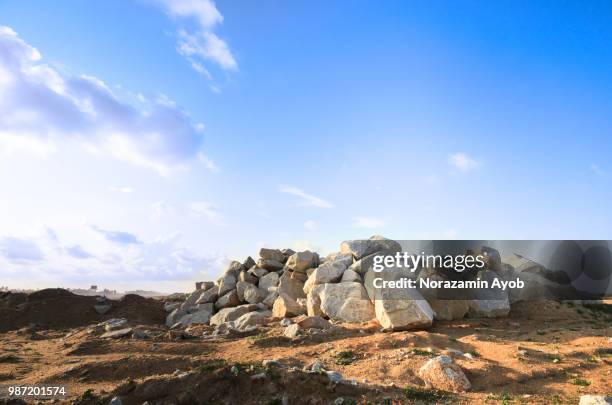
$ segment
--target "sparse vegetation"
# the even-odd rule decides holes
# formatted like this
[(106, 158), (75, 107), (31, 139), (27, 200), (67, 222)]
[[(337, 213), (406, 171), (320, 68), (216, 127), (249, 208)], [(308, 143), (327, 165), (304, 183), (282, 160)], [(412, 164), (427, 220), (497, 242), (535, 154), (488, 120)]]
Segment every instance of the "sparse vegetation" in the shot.
[(438, 390), (433, 390), (425, 389), (418, 387), (407, 386), (409, 387), (404, 388), (404, 393), (407, 399), (412, 400), (423, 401), (429, 403), (437, 403), (444, 400), (449, 400), (453, 397), (448, 393)]
[(591, 382), (587, 380), (577, 378), (572, 381), (572, 384), (585, 387), (591, 385)]
[(348, 365), (354, 362), (355, 360), (355, 355), (353, 351), (341, 351), (336, 354), (335, 359), (336, 364), (341, 365)]

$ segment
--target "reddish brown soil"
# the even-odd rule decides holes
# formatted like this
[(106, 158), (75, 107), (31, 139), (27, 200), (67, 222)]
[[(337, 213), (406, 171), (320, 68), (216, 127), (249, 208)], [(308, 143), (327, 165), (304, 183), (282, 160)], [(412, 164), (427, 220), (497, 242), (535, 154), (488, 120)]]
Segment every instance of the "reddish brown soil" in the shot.
[[(145, 326), (160, 335), (156, 338), (141, 340), (128, 338), (116, 340), (103, 339), (94, 327), (63, 328), (25, 328), (0, 334), (0, 384), (69, 384), (70, 396), (64, 403), (107, 404), (114, 395), (120, 395), (124, 404), (225, 404), (276, 404), (286, 397), (290, 404), (328, 404), (340, 397), (352, 400), (344, 403), (398, 403), (523, 404), (577, 404), (581, 394), (611, 394), (612, 370), (612, 323), (609, 312), (553, 302), (532, 303), (517, 305), (508, 319), (440, 322), (428, 331), (380, 333), (377, 325), (337, 325), (332, 333), (301, 336), (293, 340), (283, 337), (283, 328), (275, 320), (262, 329), (260, 334), (250, 337), (205, 339), (200, 336), (204, 326), (190, 330), (195, 338), (186, 340), (173, 338), (161, 327)], [(429, 350), (436, 354), (446, 353), (450, 348), (473, 354), (473, 359), (462, 357), (456, 359), (472, 383), (473, 389), (465, 393), (440, 393), (427, 389), (417, 371), (430, 357)], [(328, 368), (339, 372), (347, 379), (354, 379), (358, 385), (330, 385), (325, 375), (307, 374), (300, 370), (317, 359), (321, 360)], [(283, 367), (264, 370), (260, 365), (263, 359), (277, 359)], [(351, 352), (348, 361), (342, 361), (339, 352)], [(176, 369), (191, 373), (183, 377), (173, 375)], [(264, 372), (264, 377), (253, 381), (252, 376)]]

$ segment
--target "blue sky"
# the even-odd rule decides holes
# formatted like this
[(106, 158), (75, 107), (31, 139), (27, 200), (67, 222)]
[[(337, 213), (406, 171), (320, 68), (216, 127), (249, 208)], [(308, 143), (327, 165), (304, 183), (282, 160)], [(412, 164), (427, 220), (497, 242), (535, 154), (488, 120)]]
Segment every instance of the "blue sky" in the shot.
[(121, 289), (139, 287), (168, 291), (189, 289), (195, 279), (212, 278), (227, 259), (256, 253), (260, 246), (306, 248), (332, 252), (342, 240), (380, 234), (398, 239), (462, 238), (467, 239), (610, 239), (612, 71), (612, 8), (608, 2), (431, 1), (345, 2), (303, 1), (213, 2), (201, 0), (69, 1), (42, 2), (2, 0), (0, 4), (0, 277), (10, 287), (103, 285)]

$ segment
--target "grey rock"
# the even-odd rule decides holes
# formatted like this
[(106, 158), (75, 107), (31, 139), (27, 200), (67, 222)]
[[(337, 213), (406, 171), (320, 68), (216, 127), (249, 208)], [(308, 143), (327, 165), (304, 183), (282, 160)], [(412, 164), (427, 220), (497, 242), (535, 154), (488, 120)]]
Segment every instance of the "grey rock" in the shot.
[(302, 252), (295, 253), (289, 257), (286, 263), (287, 268), (291, 269), (291, 270), (296, 272), (305, 273), (307, 269), (317, 267), (319, 258), (317, 254), (307, 250)]
[(244, 294), (244, 300), (249, 303), (254, 304), (261, 302), (266, 298), (267, 292), (261, 289), (254, 285), (250, 284), (245, 288)]
[(338, 372), (334, 371), (326, 371), (326, 374), (329, 379), (331, 383), (336, 384), (340, 383), (343, 379), (343, 375)]
[(259, 279), (258, 287), (265, 291), (269, 291), (269, 287), (275, 287), (278, 285), (279, 281), (279, 276), (276, 272), (272, 272), (267, 274)]
[(253, 311), (255, 312), (249, 312), (241, 316), (234, 321), (235, 328), (239, 330), (246, 330), (248, 327), (262, 325), (266, 323), (267, 319), (265, 314), (261, 312)]
[(319, 284), (314, 287), (307, 295), (307, 314), (310, 316), (320, 316), (324, 314), (321, 310), (321, 305), (320, 292), (324, 289), (324, 284)]
[(254, 265), (255, 267), (256, 263), (254, 259), (253, 259), (250, 255), (244, 262), (242, 266), (243, 269), (251, 269)]
[(94, 306), (95, 311), (99, 314), (102, 315), (106, 314), (111, 309), (111, 305), (107, 304), (99, 304)]
[(285, 271), (279, 279), (278, 288), (277, 292), (280, 294), (282, 293), (287, 295), (296, 300), (299, 298), (305, 298), (306, 296), (303, 290), (304, 286), (304, 281), (300, 280), (300, 276), (306, 276), (302, 273)]
[(266, 297), (262, 302), (267, 308), (272, 308), (274, 304), (274, 303), (278, 297), (278, 293), (274, 291), (270, 291)]
[(285, 265), (281, 262), (276, 260), (270, 259), (260, 259), (258, 262), (257, 266), (261, 268), (263, 268), (269, 271), (278, 271), (283, 269)]
[(232, 307), (236, 306), (240, 304), (240, 301), (238, 297), (237, 291), (235, 289), (222, 296), (215, 302), (215, 308), (219, 309), (223, 308)]
[(342, 275), (346, 268), (342, 264), (338, 263), (324, 263), (312, 272), (305, 284), (303, 289), (306, 294), (310, 292), (315, 285), (327, 283), (333, 283), (337, 282), (341, 279)]
[(239, 282), (246, 282), (252, 284), (257, 284), (258, 280), (258, 277), (252, 273), (242, 270), (244, 271), (241, 271), (238, 278)]
[(292, 321), (288, 318), (284, 318), (280, 321), (280, 325), (284, 327), (286, 327), (292, 324)]
[(258, 305), (246, 304), (231, 308), (223, 308), (213, 316), (210, 320), (210, 324), (214, 326), (219, 325), (223, 323), (232, 321), (236, 320), (245, 314), (258, 310)]
[(196, 282), (196, 290), (200, 290), (205, 291), (211, 288), (215, 285), (214, 282), (208, 281), (204, 281), (202, 282)]
[(381, 237), (376, 235), (366, 240), (351, 240), (342, 242), (340, 249), (340, 253), (348, 253), (352, 254), (356, 261), (364, 257), (383, 250), (392, 250), (401, 251), (401, 246), (395, 241)]
[(248, 271), (248, 273), (253, 275), (259, 279), (269, 273), (268, 270), (262, 268), (254, 267)]
[(321, 309), (322, 313), (331, 319), (342, 322), (355, 323), (366, 322), (374, 318), (374, 307), (368, 297), (365, 289), (360, 283), (352, 282), (334, 284), (326, 283), (319, 294), (321, 302)]
[(285, 263), (286, 259), (285, 255), (279, 250), (275, 249), (261, 248), (259, 254), (261, 259), (268, 260), (273, 260), (281, 263)]
[(471, 389), (471, 384), (460, 367), (454, 363), (451, 357), (444, 355), (429, 359), (419, 370), (418, 375), (424, 380), (427, 385), (437, 389), (455, 392), (461, 392)]
[(219, 288), (218, 292), (219, 296), (223, 296), (224, 295), (230, 291), (236, 288), (237, 278), (233, 275), (229, 274), (219, 278), (217, 282)]
[(341, 282), (360, 282), (361, 284), (361, 276), (356, 272), (352, 270), (348, 269), (346, 270), (345, 270), (340, 281)]
[(274, 303), (272, 310), (273, 316), (281, 318), (297, 316), (305, 313), (304, 309), (294, 300), (290, 297), (285, 294), (280, 294)]
[(208, 289), (201, 293), (199, 297), (196, 301), (195, 304), (213, 303), (217, 300), (219, 296), (218, 291), (219, 293), (219, 286), (216, 286), (216, 285)]

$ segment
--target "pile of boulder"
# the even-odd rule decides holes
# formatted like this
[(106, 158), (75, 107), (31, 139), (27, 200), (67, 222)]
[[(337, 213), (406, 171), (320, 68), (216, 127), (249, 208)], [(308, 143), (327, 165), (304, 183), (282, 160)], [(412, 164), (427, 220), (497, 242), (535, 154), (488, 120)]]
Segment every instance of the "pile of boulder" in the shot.
[[(246, 332), (264, 323), (267, 317), (290, 318), (303, 315), (314, 316), (345, 323), (360, 323), (375, 320), (386, 330), (404, 330), (430, 327), (434, 319), (451, 320), (466, 317), (501, 317), (509, 313), (511, 303), (523, 299), (504, 290), (478, 291), (470, 299), (440, 299), (435, 292), (404, 288), (373, 288), (374, 277), (389, 279), (428, 277), (444, 277), (442, 273), (427, 268), (416, 271), (373, 272), (373, 257), (383, 254), (392, 254), (403, 250), (398, 242), (378, 236), (365, 240), (342, 241), (339, 251), (323, 257), (314, 252), (261, 248), (257, 262), (251, 256), (242, 262), (232, 261), (225, 272), (214, 282), (208, 281), (196, 283), (196, 290), (182, 302), (170, 301), (166, 303), (167, 327), (184, 327), (194, 324), (208, 324), (225, 328), (237, 333)], [(533, 270), (537, 264), (516, 256), (511, 257), (512, 264), (504, 263), (495, 249), (483, 247), (487, 252), (488, 259), (485, 268), (479, 271), (478, 277), (489, 281), (495, 278), (506, 279), (521, 276), (541, 282), (529, 284), (546, 288), (551, 282)]]

